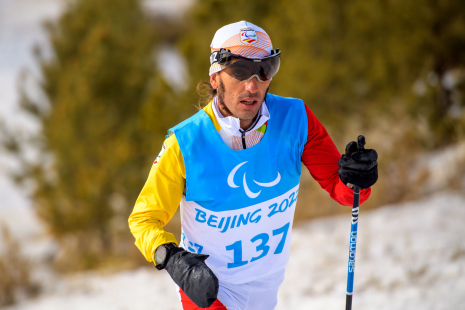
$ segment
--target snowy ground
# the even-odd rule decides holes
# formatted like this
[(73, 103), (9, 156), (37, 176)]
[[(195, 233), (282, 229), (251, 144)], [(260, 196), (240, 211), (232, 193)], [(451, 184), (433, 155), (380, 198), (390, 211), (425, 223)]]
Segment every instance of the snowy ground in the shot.
[[(353, 308), (359, 310), (385, 309), (394, 310), (420, 309), (425, 310), (460, 310), (465, 308), (465, 196), (443, 193), (420, 201), (393, 206), (388, 206), (369, 212), (361, 212), (359, 220), (359, 236), (357, 246)], [(350, 216), (346, 215), (311, 221), (294, 229), (290, 261), (286, 271), (286, 278), (279, 292), (279, 301), (277, 309), (334, 310), (344, 308), (350, 224)], [(148, 267), (109, 275), (90, 273), (60, 280), (48, 288), (48, 292), (36, 299), (23, 302), (7, 310), (84, 309), (94, 310), (111, 309), (119, 310), (128, 309), (181, 309), (174, 285), (167, 274)]]
[[(353, 309), (386, 309), (395, 310), (417, 309), (428, 310), (465, 309), (465, 196), (443, 194), (416, 202), (382, 208), (371, 212), (363, 213), (363, 205), (359, 220), (359, 235), (357, 247)], [(349, 226), (348, 217), (336, 217), (309, 222), (305, 227), (299, 228), (294, 236), (292, 245), (293, 249), (283, 288), (280, 292), (280, 309), (343, 309), (345, 303), (344, 294), (346, 279), (346, 268)]]

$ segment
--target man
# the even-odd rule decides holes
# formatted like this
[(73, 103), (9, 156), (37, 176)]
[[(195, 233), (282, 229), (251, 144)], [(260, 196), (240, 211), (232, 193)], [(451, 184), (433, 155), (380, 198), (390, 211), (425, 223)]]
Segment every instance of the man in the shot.
[[(277, 303), (277, 291), (284, 278), (285, 268), (288, 261), (293, 218), (298, 194), (302, 161), (313, 177), (335, 200), (344, 205), (351, 205), (353, 197), (353, 184), (362, 187), (360, 202), (364, 202), (370, 194), (370, 188), (377, 180), (377, 153), (373, 150), (358, 149), (355, 142), (350, 142), (342, 159), (325, 129), (306, 105), (301, 100), (268, 94), (269, 85), (280, 66), (280, 51), (272, 48), (271, 40), (264, 30), (248, 22), (242, 21), (225, 26), (217, 31), (211, 44), (210, 81), (213, 99), (206, 107), (193, 116), (170, 130), (161, 152), (157, 158), (129, 219), (130, 228), (136, 239), (136, 244), (148, 261), (155, 261), (156, 269), (166, 269), (178, 287), (183, 309), (274, 309)], [(173, 235), (162, 229), (172, 217), (180, 203), (181, 209), (182, 237), (179, 248)]]

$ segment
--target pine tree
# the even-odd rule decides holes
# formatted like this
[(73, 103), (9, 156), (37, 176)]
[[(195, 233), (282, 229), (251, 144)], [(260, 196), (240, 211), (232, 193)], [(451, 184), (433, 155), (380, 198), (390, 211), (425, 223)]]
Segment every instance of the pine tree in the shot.
[[(392, 112), (393, 102), (401, 102), (405, 113), (413, 110), (427, 118), (429, 126), (437, 131), (449, 127), (453, 91), (445, 89), (440, 83), (433, 87), (431, 97), (414, 98), (412, 88), (419, 78), (425, 80), (428, 75), (435, 75), (440, 82), (448, 71), (463, 70), (465, 63), (465, 6), (462, 0), (442, 1), (435, 0), (389, 1), (352, 1), (332, 0), (328, 1), (306, 0), (287, 1), (281, 0), (253, 1), (238, 0), (234, 6), (220, 0), (205, 0), (197, 3), (190, 16), (189, 27), (181, 46), (189, 62), (193, 83), (208, 79), (207, 71), (210, 40), (217, 29), (229, 23), (246, 20), (263, 28), (270, 34), (275, 48), (280, 48), (282, 53), (282, 64), (279, 73), (273, 78), (270, 91), (280, 95), (301, 98), (329, 128), (340, 130), (347, 127), (348, 116), (363, 115), (362, 119), (373, 119), (373, 124), (378, 123), (377, 116)], [(443, 140), (447, 143), (455, 141), (459, 132), (437, 135), (434, 140)], [(455, 130), (460, 128), (456, 122), (463, 122), (463, 109), (460, 117), (456, 117)], [(464, 83), (463, 75), (457, 78)], [(459, 83), (453, 89), (458, 91)], [(463, 102), (458, 104), (462, 110)], [(372, 125), (363, 123), (363, 127)]]
[[(414, 192), (413, 181), (409, 179), (408, 170), (418, 152), (453, 143), (465, 137), (465, 102), (462, 98), (465, 87), (465, 6), (462, 0), (441, 1), (437, 0), (382, 0), (378, 1), (308, 0), (287, 1), (283, 0), (255, 1), (237, 0), (234, 5), (220, 0), (197, 1), (190, 15), (180, 48), (188, 58), (192, 94), (198, 81), (207, 81), (211, 38), (220, 27), (230, 23), (246, 20), (265, 29), (272, 39), (273, 47), (281, 49), (281, 67), (270, 85), (270, 93), (303, 99), (324, 125), (341, 152), (343, 147), (361, 133), (365, 135), (370, 146), (380, 152), (380, 179), (371, 198), (365, 206), (399, 201)], [(328, 208), (320, 208), (329, 201), (317, 184), (303, 181), (301, 196), (308, 192), (319, 207), (312, 211), (307, 208), (297, 208), (298, 218), (305, 218), (308, 212), (319, 216), (327, 210), (339, 210), (335, 203)], [(453, 74), (453, 83), (445, 86), (444, 79)]]
[(25, 175), (34, 181), (33, 199), (38, 213), (61, 243), (65, 254), (59, 260), (59, 266), (70, 269), (95, 267), (105, 257), (116, 257), (141, 256), (133, 245), (133, 238), (127, 226), (127, 219), (152, 163), (159, 151), (167, 128), (176, 124), (176, 97), (155, 68), (154, 53), (159, 42), (156, 35), (156, 25), (144, 13), (138, 0), (79, 0), (72, 3), (57, 22), (49, 24), (47, 28), (54, 57), (47, 59), (39, 56), (42, 77), (41, 87), (48, 102), (48, 107), (24, 94), (22, 108), (35, 115), (44, 130), (36, 141), (41, 141), (42, 151), (38, 163), (25, 165)]

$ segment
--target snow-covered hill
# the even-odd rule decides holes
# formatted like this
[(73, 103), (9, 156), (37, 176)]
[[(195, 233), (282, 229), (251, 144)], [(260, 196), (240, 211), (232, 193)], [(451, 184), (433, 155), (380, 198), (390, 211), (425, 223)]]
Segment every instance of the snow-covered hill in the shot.
[[(465, 196), (441, 194), (427, 199), (395, 206), (389, 206), (364, 214), (362, 205), (359, 220), (353, 308), (359, 310), (385, 309), (394, 310), (427, 309), (432, 310), (465, 309)], [(279, 309), (343, 309), (345, 304), (344, 293), (346, 282), (346, 267), (348, 251), (350, 226), (349, 219), (344, 216), (313, 221), (298, 229), (293, 238), (291, 259), (286, 272), (286, 277), (280, 296)]]
[[(387, 309), (392, 310), (465, 310), (465, 196), (443, 193), (417, 202), (388, 206), (364, 213), (362, 206), (359, 221), (359, 236), (357, 246), (353, 308), (359, 310)], [(350, 224), (350, 215), (314, 220), (295, 228), (291, 246), (291, 258), (286, 271), (286, 278), (279, 292), (279, 303), (277, 309), (312, 310), (339, 310), (344, 308)], [(174, 285), (166, 272), (158, 272), (152, 266), (132, 271), (127, 271), (106, 275), (90, 273), (59, 280), (48, 288), (48, 292), (36, 299), (23, 302), (7, 310), (48, 310), (55, 309), (80, 310), (167, 309), (181, 309)]]

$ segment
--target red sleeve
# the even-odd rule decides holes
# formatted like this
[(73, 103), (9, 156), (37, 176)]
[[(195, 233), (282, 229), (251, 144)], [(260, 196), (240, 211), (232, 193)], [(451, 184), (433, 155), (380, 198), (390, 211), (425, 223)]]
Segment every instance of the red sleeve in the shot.
[[(319, 183), (321, 187), (327, 191), (334, 200), (343, 205), (347, 206), (351, 206), (353, 201), (353, 190), (347, 187), (340, 179), (338, 173), (338, 161), (341, 156), (326, 130), (306, 104), (305, 106), (308, 123), (308, 135), (302, 156), (302, 161), (307, 168), (314, 179)], [(371, 192), (371, 188), (361, 190), (360, 197), (360, 204), (367, 200)]]

